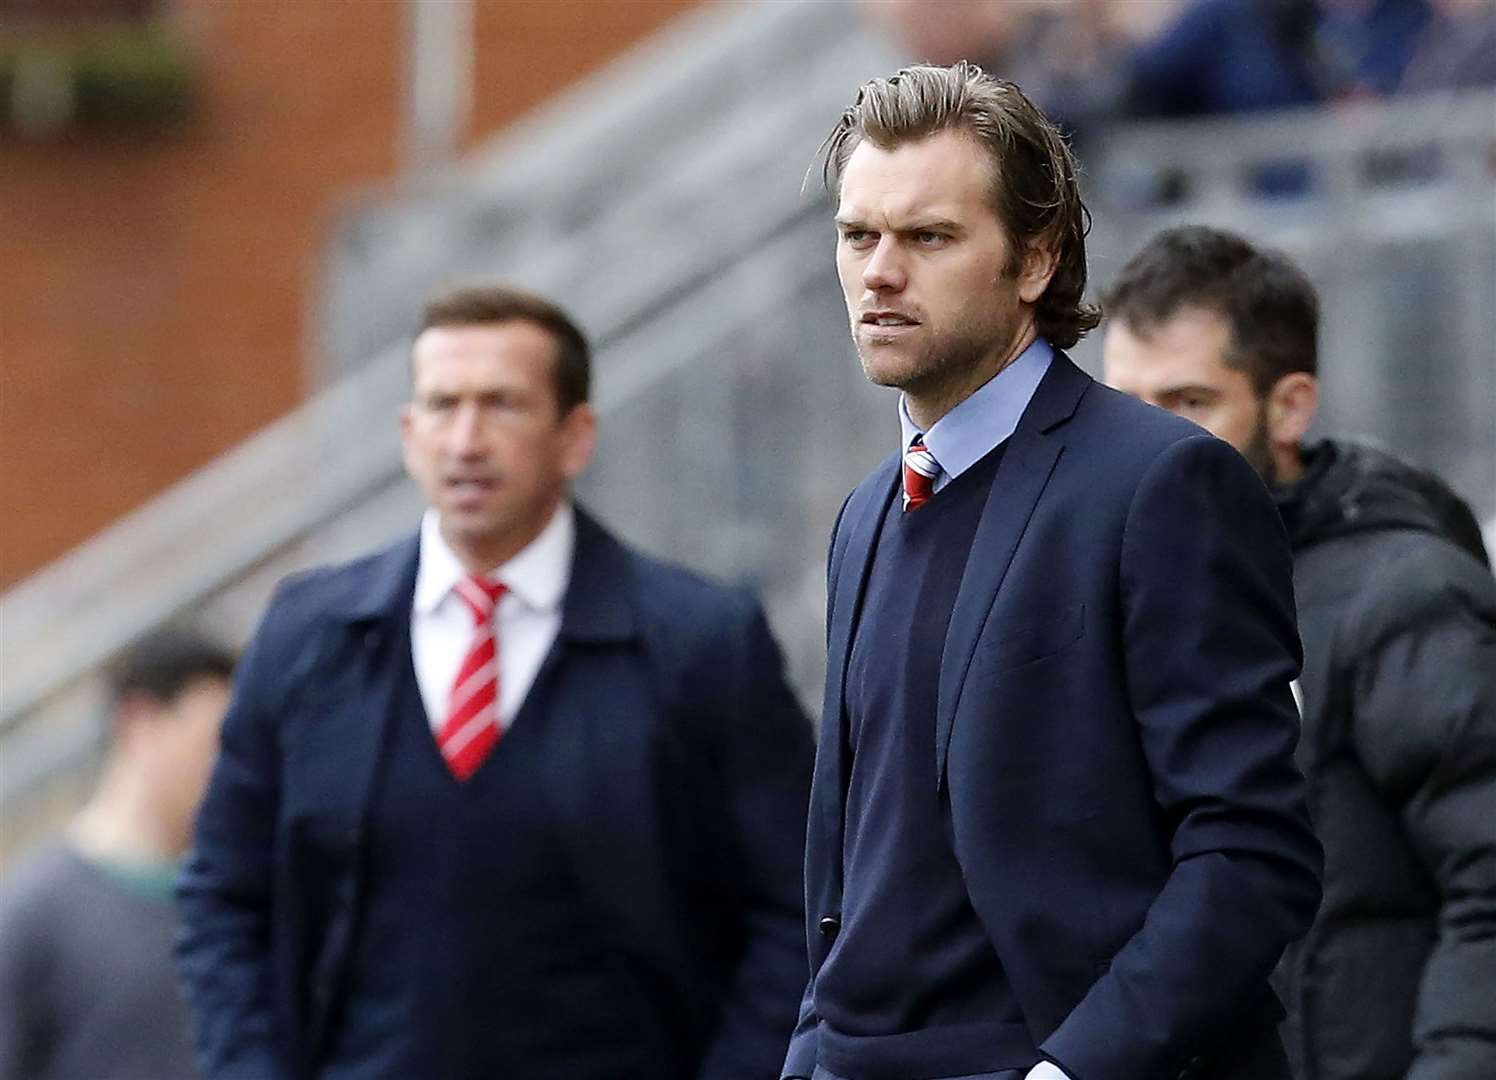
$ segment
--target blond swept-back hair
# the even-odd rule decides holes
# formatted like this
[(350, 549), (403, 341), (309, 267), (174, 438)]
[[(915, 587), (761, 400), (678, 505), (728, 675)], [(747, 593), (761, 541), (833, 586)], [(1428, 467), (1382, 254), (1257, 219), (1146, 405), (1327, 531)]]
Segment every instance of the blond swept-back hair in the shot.
[(992, 205), (1018, 256), (1037, 246), (1055, 257), (1055, 273), (1034, 307), (1038, 332), (1059, 348), (1069, 348), (1100, 322), (1100, 309), (1083, 301), (1087, 277), (1085, 241), (1092, 219), (1080, 194), (1075, 161), (1061, 132), (1014, 84), (988, 75), (976, 65), (963, 61), (949, 67), (917, 65), (864, 84), (823, 145), (823, 177), (828, 191), (836, 198), (848, 158), (864, 139), (884, 151), (949, 130), (968, 134), (987, 152), (993, 165)]

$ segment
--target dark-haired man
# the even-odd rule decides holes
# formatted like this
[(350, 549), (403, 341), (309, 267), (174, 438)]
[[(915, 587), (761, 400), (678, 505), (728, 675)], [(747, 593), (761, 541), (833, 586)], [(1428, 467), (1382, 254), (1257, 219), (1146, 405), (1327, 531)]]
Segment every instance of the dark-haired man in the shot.
[(433, 300), (414, 346), (412, 399), (400, 415), (407, 467), (431, 503), (419, 534), (360, 561), (299, 576), (282, 584), (246, 657), (180, 894), (187, 928), (180, 951), (203, 1061), (212, 1080), (392, 1078), (598, 1080), (648, 1076), (681, 1080), (750, 1080), (772, 1073), (793, 1020), (793, 994), (803, 963), (798, 864), (811, 755), (810, 730), (783, 677), (781, 659), (756, 601), (626, 548), (569, 500), (569, 483), (589, 462), (595, 442), (587, 343), (570, 319), (551, 302), (506, 288), (478, 286)]
[(1336, 439), (1304, 443), (1317, 406), (1317, 300), (1311, 283), (1286, 257), (1219, 229), (1185, 226), (1157, 234), (1127, 265), (1107, 295), (1106, 378), (1113, 386), (1193, 420), (1240, 448), (1272, 486), (1295, 553), (1295, 585), (1305, 657), (1301, 688), (1303, 725), (1299, 759), (1309, 779), (1310, 809), (1326, 851), (1325, 900), (1307, 937), (1285, 957), (1278, 978), (1290, 1011), (1287, 1043), (1302, 1080), (1477, 1080), (1496, 1069), (1496, 730), (1496, 591), (1474, 515), (1438, 478), (1371, 447)]
[(4, 1080), (188, 1080), (198, 1075), (192, 1063), (186, 1013), (178, 993), (171, 948), (178, 922), (170, 894), (190, 833), (191, 822), (214, 761), (234, 663), (231, 652), (197, 633), (174, 629), (156, 633), (139, 642), (110, 673), (109, 748), (95, 789), (62, 838), (18, 867), (0, 896), (0, 1077)]
[(794, 1077), (1151, 1080), (1193, 1078), (1286, 1078), (1268, 973), (1317, 905), (1320, 852), (1305, 815), (1290, 683), (1299, 668), (1289, 552), (1267, 491), (1238, 453), (1197, 428), (1094, 383), (1061, 353), (1098, 321), (1084, 302), (1086, 217), (1069, 148), (1018, 88), (961, 65), (911, 68), (865, 85), (828, 140), (827, 181), (837, 207), (837, 263), (857, 348), (870, 380), (899, 390), (900, 449), (850, 495), (834, 531), (830, 557), (828, 678), (808, 838), (807, 890), (811, 977), (783, 1074)]

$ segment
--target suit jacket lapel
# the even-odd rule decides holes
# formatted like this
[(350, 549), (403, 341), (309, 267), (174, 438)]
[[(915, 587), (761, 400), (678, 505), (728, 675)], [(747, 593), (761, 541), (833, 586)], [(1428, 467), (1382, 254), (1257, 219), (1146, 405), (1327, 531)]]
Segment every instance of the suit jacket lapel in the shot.
[(638, 635), (635, 613), (631, 605), (632, 591), (622, 585), (634, 572), (630, 554), (607, 530), (580, 507), (576, 507), (576, 538), (569, 583), (563, 602), (563, 611), (558, 643), (618, 644), (632, 640)]
[(337, 886), (339, 902), (328, 912), (316, 956), (306, 1038), (311, 1054), (317, 1051), (352, 949), (355, 913), (367, 862), (363, 856), (377, 773), (396, 717), (407, 709), (422, 709), (409, 648), (409, 623), (419, 546), (418, 538), (412, 537), (366, 561), (357, 572), (335, 577), (338, 592), (327, 600), (333, 628), (321, 646), (314, 692), (321, 704), (316, 717), (324, 745), (335, 749), (326, 779), (317, 793), (341, 830), (336, 837), (343, 849)]
[(948, 748), (964, 680), (979, 637), (1024, 532), (1065, 446), (1055, 429), (1069, 419), (1092, 380), (1058, 351), (1015, 430), (1001, 462), (971, 547), (945, 639), (941, 663), (936, 716), (936, 764), (937, 790), (944, 781)]
[(424, 709), (416, 683), (410, 649), (409, 626), (419, 547), (418, 537), (412, 537), (374, 557), (365, 567), (365, 573), (348, 582), (348, 590), (330, 605), (333, 615), (341, 624), (346, 638), (334, 650), (336, 669), (325, 672), (325, 678), (337, 687), (334, 699), (344, 707), (328, 711), (327, 719), (346, 728), (338, 739), (340, 772), (350, 807), (357, 815), (356, 834), (361, 838), (373, 791), (375, 777), (393, 718), (411, 707)]
[[(535, 680), (534, 689), (542, 691), (548, 723), (566, 717), (570, 732), (565, 738), (547, 740), (546, 764), (550, 787), (557, 797), (574, 805), (586, 805), (600, 793), (616, 787), (617, 779), (608, 771), (614, 764), (599, 756), (595, 749), (608, 740), (587, 738), (581, 724), (594, 717), (612, 717), (616, 712), (616, 676), (608, 677), (609, 667), (596, 668), (620, 649), (637, 643), (644, 636), (634, 601), (636, 568), (632, 554), (601, 525), (577, 506), (576, 511), (576, 540), (568, 585), (562, 603), (562, 619), (558, 635)], [(596, 858), (578, 859), (576, 872), (585, 879), (606, 884), (609, 876), (599, 872)], [(565, 678), (554, 675), (565, 664)]]
[(899, 455), (895, 455), (882, 464), (851, 496), (843, 513), (833, 552), (831, 621), (828, 627), (827, 677), (821, 720), (821, 750), (817, 757), (815, 787), (826, 858), (822, 864), (833, 868), (833, 888), (840, 889), (846, 773), (846, 742), (844, 696), (847, 665), (879, 527), (897, 487)]

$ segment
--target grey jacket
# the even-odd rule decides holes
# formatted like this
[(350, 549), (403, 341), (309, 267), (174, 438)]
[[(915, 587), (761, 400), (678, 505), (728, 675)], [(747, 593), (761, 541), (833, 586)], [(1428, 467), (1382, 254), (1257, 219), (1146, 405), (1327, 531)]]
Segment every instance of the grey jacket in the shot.
[(1288, 952), (1278, 972), (1279, 989), (1290, 1015), (1285, 1040), (1299, 1080), (1488, 1080), (1496, 1075), (1496, 590), (1471, 510), (1435, 478), (1369, 446), (1327, 441), (1309, 449), (1306, 477), (1277, 496), (1295, 553), (1295, 589), (1305, 654), (1300, 762), (1309, 780), (1311, 812), (1326, 854), (1323, 904), (1308, 935)]

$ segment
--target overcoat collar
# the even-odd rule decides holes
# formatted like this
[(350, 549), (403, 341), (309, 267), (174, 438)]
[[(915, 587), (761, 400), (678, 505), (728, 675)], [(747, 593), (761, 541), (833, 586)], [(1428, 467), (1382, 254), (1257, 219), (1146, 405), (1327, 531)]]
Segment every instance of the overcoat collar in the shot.
[(576, 514), (577, 532), (572, 572), (564, 601), (560, 637), (566, 642), (599, 644), (627, 642), (640, 634), (635, 603), (635, 556), (589, 515), (578, 508)]
[[(588, 513), (576, 508), (577, 533), (570, 578), (563, 603), (560, 638), (566, 641), (599, 643), (628, 641), (637, 635), (637, 619), (632, 602), (633, 556)], [(329, 609), (335, 617), (352, 624), (410, 618), (413, 591), (419, 554), (419, 536), (414, 534), (369, 559), (355, 585), (330, 599)]]
[(364, 573), (350, 576), (347, 586), (328, 601), (328, 608), (333, 617), (349, 623), (365, 623), (393, 618), (409, 619), (419, 552), (419, 535), (415, 533), (369, 558), (364, 565)]

